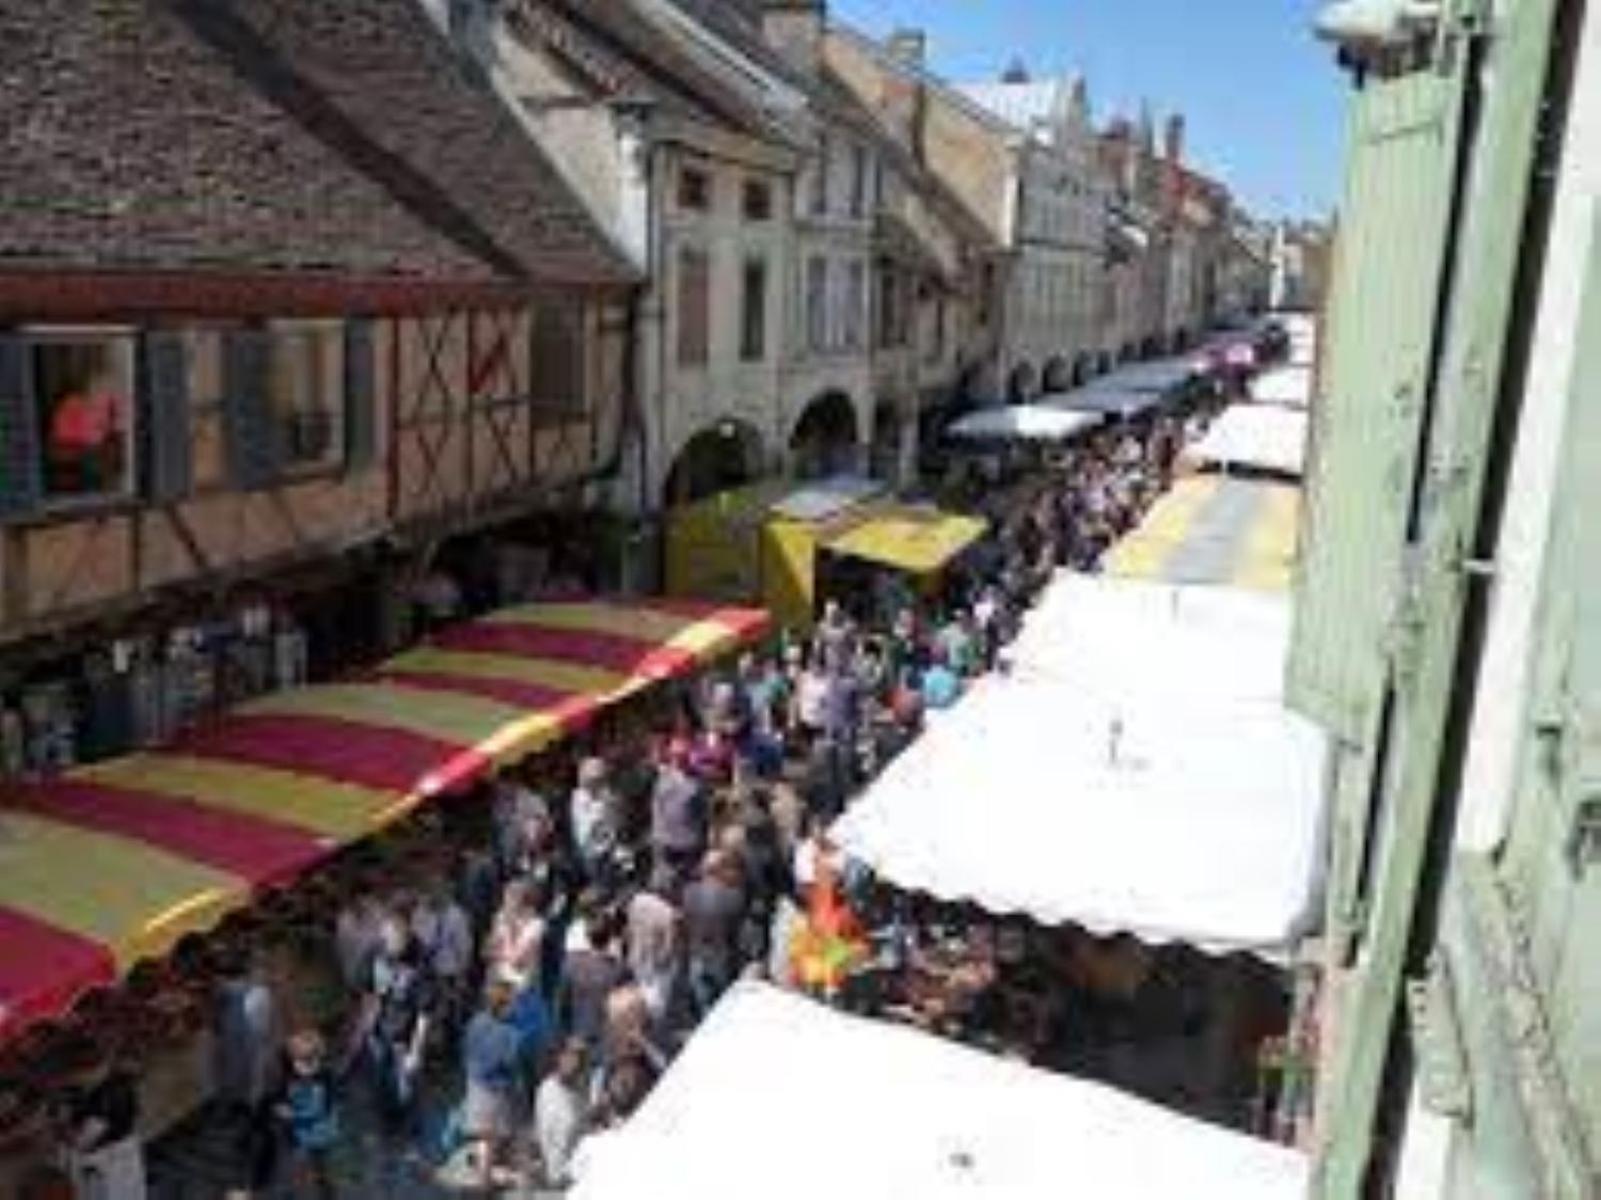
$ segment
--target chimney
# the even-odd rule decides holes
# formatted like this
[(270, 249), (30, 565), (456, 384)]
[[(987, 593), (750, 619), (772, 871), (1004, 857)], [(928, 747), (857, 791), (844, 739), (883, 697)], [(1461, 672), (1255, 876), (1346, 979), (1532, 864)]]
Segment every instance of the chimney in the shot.
[(1178, 165), (1183, 163), (1185, 151), (1186, 123), (1183, 114), (1173, 114), (1167, 120), (1165, 132), (1165, 156), (1171, 163)]
[(827, 16), (827, 0), (760, 0), (763, 17), (762, 23), (765, 40), (794, 67), (809, 75), (820, 71), (824, 28)]
[(889, 58), (896, 64), (919, 71), (925, 70), (927, 53), (927, 33), (920, 29), (901, 28), (895, 30), (886, 41), (886, 50)]

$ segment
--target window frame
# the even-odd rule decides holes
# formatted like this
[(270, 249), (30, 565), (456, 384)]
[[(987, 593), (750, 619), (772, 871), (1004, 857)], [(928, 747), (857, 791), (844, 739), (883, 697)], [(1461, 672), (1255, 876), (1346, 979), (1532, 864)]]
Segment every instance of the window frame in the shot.
[(849, 214), (852, 218), (861, 219), (867, 217), (868, 179), (871, 156), (868, 148), (864, 143), (856, 142), (851, 146), (851, 188), (849, 196)]
[(712, 198), (713, 182), (710, 170), (702, 165), (694, 163), (683, 163), (677, 169), (675, 192), (675, 202), (679, 212), (709, 213), (713, 207)]
[(329, 336), (336, 358), (334, 365), (322, 364), (321, 371), (332, 378), (333, 403), (328, 406), (328, 447), (315, 459), (301, 459), (291, 453), (289, 431), (284, 425), (278, 425), (278, 458), (275, 475), (281, 480), (290, 481), (342, 473), (347, 455), (346, 436), (350, 413), (346, 363), (346, 321), (342, 318), (293, 318), (271, 318), (260, 325), (268, 337), (268, 373), (264, 384), (269, 411), (277, 422), (285, 416), (278, 412), (276, 394), (279, 347), (281, 336), (312, 332)]
[(824, 217), (828, 215), (830, 204), (830, 181), (832, 145), (826, 133), (820, 140), (818, 157), (810, 183), (808, 202), (809, 214), (814, 217)]
[[(771, 272), (766, 257), (752, 254), (743, 261), (741, 279), (740, 333), (739, 354), (742, 363), (760, 363), (768, 359), (768, 308)], [(752, 279), (760, 280), (759, 288), (752, 288)], [(753, 305), (753, 290), (757, 299)]]
[[(526, 387), (528, 410), (535, 429), (586, 419), (592, 408), (590, 364), (590, 312), (583, 308), (574, 309), (547, 301), (535, 301), (527, 308), (526, 347), (528, 358)], [(541, 385), (541, 380), (549, 380), (546, 351), (554, 347), (545, 340), (550, 322), (560, 322), (562, 339), (560, 350), (571, 353), (572, 388), (559, 395)], [(516, 396), (499, 403), (490, 403), (489, 409), (516, 405)]]
[(869, 348), (871, 337), (864, 337), (863, 326), (869, 316), (868, 265), (864, 259), (856, 258), (847, 262), (845, 273), (843, 314), (846, 318), (840, 348), (852, 352)]
[[(709, 248), (697, 245), (679, 246), (676, 257), (677, 285), (675, 292), (676, 323), (675, 340), (675, 365), (681, 369), (704, 369), (711, 364), (711, 329), (712, 255)], [(692, 259), (697, 261), (701, 287), (694, 304), (700, 309), (698, 325), (687, 320), (691, 305), (687, 289), (691, 278), (690, 263)], [(698, 341), (690, 342), (691, 329), (698, 329)]]
[[(26, 398), (34, 410), (37, 434), (36, 461), (38, 488), (33, 514), (48, 518), (137, 504), (142, 500), (141, 475), (143, 467), (140, 440), (141, 402), (139, 368), (139, 327), (120, 323), (103, 324), (81, 323), (20, 325), (13, 332), (31, 359), (31, 395)], [(55, 493), (50, 487), (48, 459), (50, 431), (42, 406), (44, 401), (37, 360), (33, 358), (42, 344), (84, 344), (115, 339), (121, 342), (127, 386), (123, 433), (122, 486), (110, 491), (75, 493)]]
[[(741, 191), (741, 211), (743, 219), (749, 223), (765, 224), (773, 220), (775, 209), (775, 189), (771, 180), (752, 177), (748, 177), (743, 180)], [(760, 203), (752, 203), (756, 197), (760, 197)]]
[(828, 312), (831, 269), (827, 255), (815, 254), (807, 258), (805, 286), (806, 343), (808, 350), (814, 353), (824, 353), (829, 349)]

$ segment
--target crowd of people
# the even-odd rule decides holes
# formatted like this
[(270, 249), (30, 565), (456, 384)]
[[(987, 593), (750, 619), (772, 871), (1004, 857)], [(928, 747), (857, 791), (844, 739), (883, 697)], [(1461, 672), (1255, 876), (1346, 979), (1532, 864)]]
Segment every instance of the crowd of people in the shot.
[(953, 931), (877, 886), (832, 846), (826, 832), (854, 795), (918, 736), (927, 713), (953, 705), (972, 680), (993, 669), (1028, 605), (1060, 565), (1090, 570), (1166, 486), (1183, 430), (1166, 417), (1141, 430), (1105, 431), (1086, 440), (945, 579), (940, 595), (838, 595), (825, 602), (815, 626), (633, 710), (486, 783), (485, 821), (442, 841), (421, 875), (376, 873), (345, 897), (335, 925), (314, 941), (336, 981), (337, 1002), (314, 1016), (260, 942), (225, 965), (217, 1018), (216, 1112), (239, 1129), (237, 1195), (335, 1195), (360, 1111), (381, 1130), (383, 1170), (437, 1173), (457, 1185), (491, 1190), (531, 1180), (556, 1190), (567, 1184), (584, 1138), (627, 1120), (722, 993), (741, 975), (752, 975), (976, 1040), (1013, 934), (976, 918)]

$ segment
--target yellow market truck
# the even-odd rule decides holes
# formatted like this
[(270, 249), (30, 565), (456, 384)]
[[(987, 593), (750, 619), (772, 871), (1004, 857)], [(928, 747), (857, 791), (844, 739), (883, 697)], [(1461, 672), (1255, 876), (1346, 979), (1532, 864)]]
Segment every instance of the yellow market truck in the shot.
[(988, 522), (926, 506), (896, 502), (874, 482), (846, 477), (804, 485), (774, 481), (724, 493), (672, 511), (667, 518), (664, 572), (669, 593), (738, 602), (759, 601), (771, 611), (777, 624), (803, 630), (813, 625), (822, 596), (867, 598), (881, 594), (880, 585), (900, 586), (925, 599), (933, 597), (950, 567), (985, 534)]

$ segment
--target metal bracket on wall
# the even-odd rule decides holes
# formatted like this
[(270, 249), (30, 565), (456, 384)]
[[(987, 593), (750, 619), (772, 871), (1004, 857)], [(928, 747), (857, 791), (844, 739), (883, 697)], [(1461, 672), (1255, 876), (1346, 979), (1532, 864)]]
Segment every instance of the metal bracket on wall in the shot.
[(1571, 872), (1577, 878), (1582, 878), (1591, 866), (1601, 860), (1601, 795), (1590, 795), (1581, 800), (1576, 806), (1565, 846), (1565, 855)]
[(1406, 998), (1413, 1039), (1418, 1052), (1420, 1090), (1425, 1107), (1438, 1115), (1462, 1122), (1471, 1121), (1473, 1106), (1472, 1083), (1462, 1035), (1452, 975), (1446, 958), (1438, 950), (1430, 959), (1427, 974), (1421, 979), (1409, 981), (1406, 986)]

